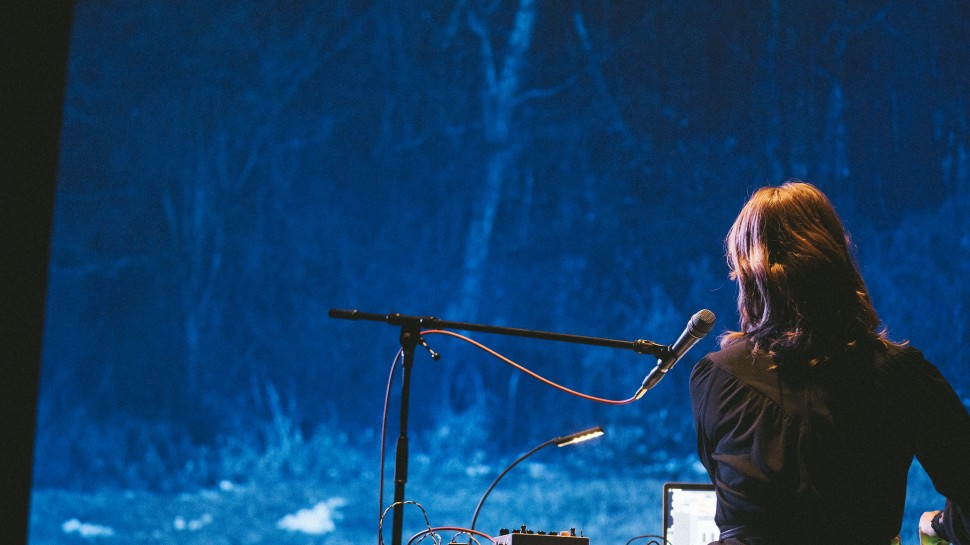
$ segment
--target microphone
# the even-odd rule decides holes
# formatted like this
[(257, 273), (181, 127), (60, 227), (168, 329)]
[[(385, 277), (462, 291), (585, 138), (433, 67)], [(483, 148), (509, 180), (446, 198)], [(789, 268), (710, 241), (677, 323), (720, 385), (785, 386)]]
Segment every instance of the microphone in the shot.
[(634, 398), (639, 399), (650, 389), (656, 385), (693, 345), (703, 338), (712, 330), (716, 320), (714, 313), (707, 309), (703, 309), (692, 316), (685, 329), (673, 345), (664, 348), (658, 359), (657, 365), (644, 379)]

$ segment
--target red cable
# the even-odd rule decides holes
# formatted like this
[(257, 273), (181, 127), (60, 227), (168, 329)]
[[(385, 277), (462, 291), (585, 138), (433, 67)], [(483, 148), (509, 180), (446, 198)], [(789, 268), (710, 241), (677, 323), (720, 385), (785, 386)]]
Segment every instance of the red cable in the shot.
[(628, 404), (636, 400), (636, 396), (623, 400), (613, 400), (601, 398), (581, 393), (568, 388), (551, 381), (526, 368), (480, 343), (462, 335), (451, 331), (433, 329), (429, 330), (421, 331), (420, 335), (433, 334), (442, 334), (451, 336), (464, 341), (482, 350), (503, 361), (521, 371), (546, 384), (562, 391), (587, 400), (608, 404), (617, 405), (621, 405)]

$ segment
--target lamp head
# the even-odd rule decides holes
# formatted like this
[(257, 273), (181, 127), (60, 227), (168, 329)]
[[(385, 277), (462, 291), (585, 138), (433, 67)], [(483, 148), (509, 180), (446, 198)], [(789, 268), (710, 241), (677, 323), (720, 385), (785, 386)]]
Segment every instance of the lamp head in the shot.
[(605, 432), (601, 426), (596, 426), (596, 427), (585, 430), (554, 439), (554, 443), (559, 447), (575, 444), (582, 442), (604, 435)]

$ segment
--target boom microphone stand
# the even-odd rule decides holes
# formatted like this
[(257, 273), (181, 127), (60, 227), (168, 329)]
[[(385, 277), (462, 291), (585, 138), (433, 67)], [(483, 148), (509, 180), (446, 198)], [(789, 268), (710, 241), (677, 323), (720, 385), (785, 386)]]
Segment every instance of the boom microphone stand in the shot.
[(339, 319), (377, 321), (400, 327), (400, 341), (403, 357), (403, 375), (400, 414), (400, 432), (397, 440), (394, 476), (395, 487), (392, 526), (392, 545), (402, 545), (403, 513), (409, 456), (407, 432), (411, 374), (415, 346), (422, 341), (419, 334), (422, 329), (453, 329), (565, 342), (613, 348), (630, 349), (637, 353), (662, 357), (670, 348), (648, 340), (627, 341), (496, 326), (442, 320), (428, 316), (409, 316), (398, 314), (383, 314), (367, 313), (354, 310), (330, 309), (327, 316)]

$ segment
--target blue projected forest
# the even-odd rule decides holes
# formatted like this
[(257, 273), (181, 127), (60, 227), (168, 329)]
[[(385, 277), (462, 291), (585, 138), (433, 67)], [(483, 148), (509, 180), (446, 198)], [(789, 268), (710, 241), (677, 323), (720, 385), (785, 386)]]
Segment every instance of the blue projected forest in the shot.
[[(612, 339), (672, 344), (695, 313), (707, 308), (718, 317), (713, 329), (646, 396), (618, 405), (577, 396), (536, 378), (603, 400), (630, 399), (657, 360), (628, 350), (457, 330), (520, 367), (447, 334), (429, 334), (415, 350), (410, 376), (404, 541), (430, 527), (468, 527), (489, 484), (522, 454), (553, 438), (601, 425), (606, 435), (568, 448), (541, 449), (503, 477), (482, 505), (474, 528), (495, 536), (501, 528), (576, 529), (599, 545), (659, 534), (664, 482), (709, 482), (699, 459), (688, 391), (691, 366), (737, 326), (736, 290), (724, 261), (724, 237), (743, 203), (759, 187), (801, 178), (828, 193), (851, 234), (856, 258), (888, 335), (923, 350), (970, 407), (970, 286), (970, 9), (965, 2), (578, 2), (449, 0), (430, 2), (77, 2), (73, 19), (52, 242), (30, 516), (30, 544), (390, 543), (392, 496), (403, 389), (399, 328), (379, 321), (331, 319), (330, 308), (414, 316)], [(913, 540), (920, 513), (943, 506), (924, 471), (913, 464), (902, 543)], [(459, 532), (439, 531), (445, 544)]]

